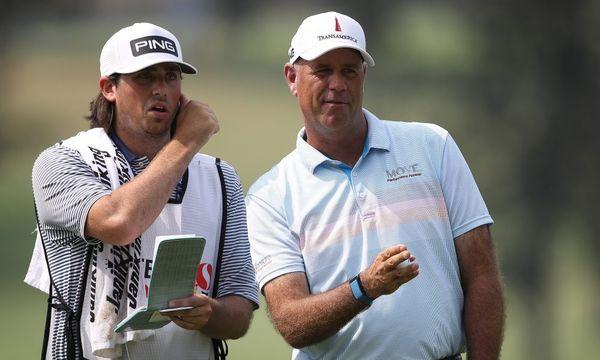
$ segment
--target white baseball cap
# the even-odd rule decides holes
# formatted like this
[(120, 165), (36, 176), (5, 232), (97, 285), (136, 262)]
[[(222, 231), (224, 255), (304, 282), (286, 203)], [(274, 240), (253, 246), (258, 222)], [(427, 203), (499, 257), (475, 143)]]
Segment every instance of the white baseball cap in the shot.
[(136, 23), (118, 31), (108, 39), (101, 52), (100, 59), (100, 72), (101, 76), (108, 76), (115, 73), (129, 74), (159, 63), (170, 62), (179, 64), (183, 73), (190, 74), (196, 74), (197, 70), (191, 65), (183, 61), (181, 47), (179, 42), (173, 34), (165, 29), (150, 23)]
[(301, 24), (291, 41), (291, 46), (288, 52), (289, 57), (292, 64), (299, 58), (311, 61), (329, 51), (340, 48), (349, 48), (354, 49), (360, 52), (365, 62), (370, 66), (375, 66), (374, 60), (366, 50), (366, 41), (364, 32), (361, 26), (357, 21), (350, 17), (336, 12), (326, 12), (307, 17)]

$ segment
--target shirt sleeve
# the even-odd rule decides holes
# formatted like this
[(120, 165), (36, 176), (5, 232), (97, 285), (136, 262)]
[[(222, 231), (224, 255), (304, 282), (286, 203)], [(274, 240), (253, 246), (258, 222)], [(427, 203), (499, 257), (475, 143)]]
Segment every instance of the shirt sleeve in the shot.
[(229, 295), (237, 295), (242, 296), (254, 303), (255, 308), (259, 307), (258, 290), (255, 278), (255, 272), (251, 260), (246, 217), (246, 212), (243, 195), (242, 186), (238, 176), (235, 171), (229, 164), (222, 162), (222, 168), (226, 187), (227, 207), (227, 223), (223, 248), (219, 286), (217, 293), (217, 297)]
[(282, 275), (293, 272), (305, 272), (304, 262), (298, 238), (291, 231), (284, 211), (275, 198), (273, 189), (260, 188), (266, 184), (260, 180), (253, 185), (253, 189), (258, 189), (259, 195), (251, 190), (246, 198), (246, 206), (248, 214), (248, 228), (251, 246), (251, 252), (256, 272), (258, 282), (260, 290), (270, 281)]
[(448, 134), (446, 138), (443, 150), (440, 173), (440, 180), (447, 208), (454, 239), (455, 238), (481, 225), (494, 223), (490, 215), (472, 174), (463, 156), (453, 138)]
[[(32, 182), (35, 202), (38, 213), (38, 221), (43, 230), (48, 232), (50, 238), (67, 244), (78, 238), (82, 238), (93, 245), (100, 240), (85, 237), (84, 231), (88, 213), (93, 204), (101, 197), (111, 193), (111, 188), (100, 182), (89, 166), (77, 151), (61, 145), (55, 145), (41, 153), (35, 162), (32, 173)], [(52, 236), (54, 233), (61, 233), (61, 236)]]

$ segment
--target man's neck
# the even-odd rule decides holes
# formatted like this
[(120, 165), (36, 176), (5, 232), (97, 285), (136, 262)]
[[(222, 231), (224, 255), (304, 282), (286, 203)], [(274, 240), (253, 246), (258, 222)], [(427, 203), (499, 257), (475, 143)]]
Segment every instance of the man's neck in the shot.
[(137, 157), (147, 156), (151, 161), (161, 149), (167, 144), (170, 139), (149, 135), (145, 135), (139, 136), (115, 129), (113, 129), (116, 135), (127, 148), (127, 149)]
[(340, 161), (349, 166), (353, 167), (359, 159), (362, 154), (367, 134), (367, 122), (363, 116), (363, 121), (359, 122), (359, 126), (348, 131), (342, 131), (331, 132), (325, 136), (320, 135), (308, 128), (306, 128), (307, 143), (331, 159)]

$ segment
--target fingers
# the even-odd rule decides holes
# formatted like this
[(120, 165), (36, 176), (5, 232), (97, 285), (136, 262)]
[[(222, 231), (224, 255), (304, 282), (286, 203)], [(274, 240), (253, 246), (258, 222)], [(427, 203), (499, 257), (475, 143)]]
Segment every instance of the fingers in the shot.
[(200, 329), (207, 323), (210, 318), (212, 314), (212, 309), (208, 304), (202, 307), (198, 307), (188, 310), (184, 310), (175, 312), (167, 313), (166, 314), (170, 319), (178, 325), (187, 329)]
[(395, 269), (394, 273), (397, 279), (404, 283), (410, 280), (416, 276), (419, 272), (419, 264), (414, 262), (410, 262), (410, 260), (407, 260), (402, 263)]
[(162, 312), (161, 314), (168, 317), (172, 321), (180, 327), (190, 330), (197, 330), (202, 328), (208, 323), (213, 311), (210, 300), (211, 299), (204, 295), (195, 295), (187, 298), (170, 300), (169, 304), (170, 308), (182, 307), (187, 306), (192, 308), (166, 312)]
[[(411, 256), (414, 262), (414, 258), (408, 250), (405, 250), (390, 257), (386, 260), (385, 261), (385, 266), (387, 271), (394, 271), (397, 267), (401, 266), (405, 266), (410, 262)], [(408, 260), (410, 261), (405, 261)]]
[(415, 261), (415, 255), (414, 257), (404, 244), (400, 244), (388, 248), (380, 252), (369, 268), (361, 273), (361, 280), (368, 296), (372, 298), (376, 298), (382, 295), (390, 294), (394, 292), (403, 284), (411, 280), (417, 276), (419, 272), (419, 266)]
[(166, 313), (162, 313), (168, 316), (179, 317), (183, 317), (187, 318), (201, 316), (206, 316), (211, 314), (212, 310), (211, 306), (208, 304), (204, 305), (185, 310), (173, 311)]
[(382, 261), (382, 262), (397, 254), (398, 254), (407, 249), (405, 245), (401, 244), (400, 244), (388, 248), (383, 251), (379, 253), (376, 260)]
[(170, 320), (180, 327), (189, 330), (198, 330), (205, 326), (208, 321), (208, 317), (204, 317), (198, 316), (194, 317), (179, 315), (181, 316), (169, 316)]
[(175, 132), (173, 136), (181, 143), (189, 147), (194, 153), (198, 151), (208, 142), (212, 135), (216, 134), (219, 130), (219, 125), (217, 117), (212, 109), (206, 104), (200, 101), (194, 100), (189, 100), (183, 93), (180, 97), (180, 110), (177, 116)]
[(179, 99), (180, 108), (183, 108), (185, 106), (189, 103), (189, 100), (182, 92)]
[(176, 299), (172, 299), (168, 304), (170, 308), (174, 308), (188, 306), (194, 307), (201, 306), (210, 302), (209, 297), (201, 294), (195, 294), (186, 298)]

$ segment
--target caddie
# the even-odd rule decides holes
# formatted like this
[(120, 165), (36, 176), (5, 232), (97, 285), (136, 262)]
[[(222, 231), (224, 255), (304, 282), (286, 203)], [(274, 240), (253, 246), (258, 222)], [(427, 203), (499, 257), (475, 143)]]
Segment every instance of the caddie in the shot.
[[(47, 359), (211, 359), (224, 357), (222, 339), (239, 338), (245, 334), (258, 303), (254, 271), (250, 258), (244, 201), (240, 181), (233, 168), (223, 161), (198, 152), (220, 128), (217, 119), (210, 106), (182, 95), (182, 74), (196, 74), (197, 70), (184, 61), (179, 41), (170, 31), (149, 23), (137, 23), (117, 31), (105, 44), (100, 55), (100, 92), (91, 104), (90, 128), (41, 152), (33, 167), (33, 187), (38, 227), (38, 238), (26, 282), (50, 294), (43, 354)], [(159, 329), (114, 333), (114, 326), (137, 308), (146, 305), (147, 287), (152, 271), (154, 243), (158, 235), (199, 234), (207, 239), (196, 279), (195, 295), (187, 298), (170, 300), (169, 307), (192, 307), (170, 313), (171, 323)]]

